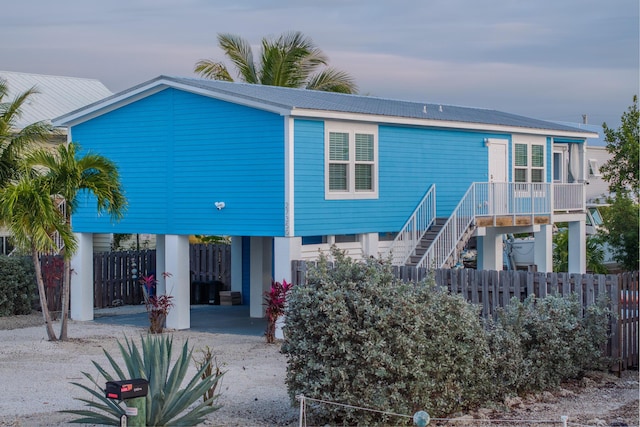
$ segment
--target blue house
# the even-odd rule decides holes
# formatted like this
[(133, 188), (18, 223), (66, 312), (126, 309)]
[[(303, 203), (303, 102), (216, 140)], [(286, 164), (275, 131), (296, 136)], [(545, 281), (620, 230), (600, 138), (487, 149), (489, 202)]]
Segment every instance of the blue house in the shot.
[(147, 233), (157, 235), (157, 270), (173, 273), (159, 288), (175, 296), (176, 307), (167, 318), (168, 327), (182, 329), (190, 326), (189, 307), (188, 235), (195, 234), (232, 236), (232, 290), (240, 292), (253, 317), (263, 317), (262, 294), (273, 280), (291, 279), (291, 260), (314, 258), (335, 243), (354, 257), (390, 256), (394, 263), (434, 267), (454, 266), (461, 248), (472, 235), (478, 238), (478, 269), (502, 269), (502, 236), (507, 233), (532, 232), (536, 235), (535, 261), (538, 271), (551, 271), (551, 235), (553, 222), (569, 222), (571, 246), (569, 263), (571, 272), (585, 271), (585, 140), (595, 135), (585, 130), (491, 110), (189, 78), (161, 76), (55, 119), (55, 125), (69, 127), (69, 138), (84, 148), (111, 158), (118, 165), (129, 205), (125, 217), (117, 224), (97, 212), (95, 202), (88, 195), (72, 221), (81, 246), (73, 262), (71, 317), (77, 320), (92, 319), (92, 234), (97, 233)]

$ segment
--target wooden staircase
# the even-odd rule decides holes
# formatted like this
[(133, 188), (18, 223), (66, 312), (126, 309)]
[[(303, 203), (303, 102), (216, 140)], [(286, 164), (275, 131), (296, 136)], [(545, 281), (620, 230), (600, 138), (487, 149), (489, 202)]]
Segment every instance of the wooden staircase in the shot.
[(420, 241), (415, 248), (413, 254), (409, 258), (406, 263), (407, 266), (416, 266), (420, 261), (440, 232), (443, 227), (447, 221), (447, 217), (440, 217), (436, 218), (431, 226), (423, 236)]
[[(444, 217), (440, 217), (435, 219), (434, 223), (424, 235), (419, 243), (416, 247), (414, 252), (409, 258), (405, 265), (414, 267), (418, 265), (425, 254), (429, 249), (446, 223), (448, 218)], [(454, 268), (458, 262), (460, 255), (466, 246), (469, 240), (477, 227), (471, 224), (455, 245), (455, 249), (449, 256), (441, 268)]]
[[(404, 265), (428, 268), (450, 268), (456, 265), (460, 254), (475, 229), (474, 195), (473, 191), (475, 187), (473, 183), (448, 218), (435, 217), (435, 186), (431, 187), (427, 194), (433, 190), (433, 197), (429, 198), (425, 196), (397, 236), (389, 250), (389, 254), (391, 254), (394, 265)], [(433, 216), (427, 219), (424, 212), (432, 212)], [(422, 228), (414, 226), (418, 223), (423, 224)], [(416, 218), (426, 218), (418, 222)], [(429, 208), (424, 208), (428, 202)]]

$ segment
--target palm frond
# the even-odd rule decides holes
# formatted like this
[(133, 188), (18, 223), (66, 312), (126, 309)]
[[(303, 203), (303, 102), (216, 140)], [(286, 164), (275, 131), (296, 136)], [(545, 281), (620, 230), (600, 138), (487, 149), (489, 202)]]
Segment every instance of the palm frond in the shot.
[(194, 68), (194, 72), (204, 78), (224, 81), (233, 82), (234, 80), (231, 76), (226, 67), (223, 63), (219, 62), (215, 62), (207, 59), (204, 59), (197, 62)]
[(254, 62), (253, 53), (250, 45), (247, 41), (240, 37), (232, 34), (225, 33), (218, 35), (218, 44), (237, 69), (239, 74), (245, 82), (253, 84), (259, 83), (258, 77)]
[(357, 93), (358, 88), (353, 78), (348, 73), (331, 68), (327, 68), (313, 77), (308, 83), (306, 89), (325, 91), (350, 94)]

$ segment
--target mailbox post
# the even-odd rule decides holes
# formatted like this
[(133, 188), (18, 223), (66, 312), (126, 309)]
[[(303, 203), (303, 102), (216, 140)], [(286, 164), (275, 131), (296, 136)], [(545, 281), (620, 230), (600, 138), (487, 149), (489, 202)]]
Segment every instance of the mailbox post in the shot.
[(127, 407), (126, 414), (121, 417), (121, 427), (128, 426), (146, 427), (146, 397), (148, 393), (148, 381), (144, 379), (130, 379), (132, 380), (110, 381), (106, 383), (105, 393), (107, 398), (125, 402)]

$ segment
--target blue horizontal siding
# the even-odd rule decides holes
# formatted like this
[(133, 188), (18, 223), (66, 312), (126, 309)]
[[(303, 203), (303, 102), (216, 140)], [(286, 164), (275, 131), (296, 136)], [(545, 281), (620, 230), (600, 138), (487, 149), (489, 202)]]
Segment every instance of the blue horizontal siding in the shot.
[(488, 148), (483, 144), (484, 139), (497, 135), (475, 132), (380, 125), (378, 134), (379, 146), (379, 198), (374, 200), (325, 200), (324, 179), (324, 125), (322, 121), (295, 120), (295, 234), (302, 236), (397, 231), (401, 228), (431, 184), (437, 184), (438, 216), (448, 216), (473, 181), (487, 181), (488, 171)]
[[(284, 120), (278, 115), (173, 89), (168, 89), (88, 121), (72, 128), (73, 139), (86, 149), (105, 155), (118, 165), (129, 206), (124, 219), (115, 225), (107, 218), (96, 215), (94, 199), (86, 196), (73, 219), (74, 230), (81, 232), (153, 233), (160, 234), (200, 234), (278, 236), (284, 233)], [(215, 201), (225, 201), (226, 207), (218, 212), (214, 205)]]

